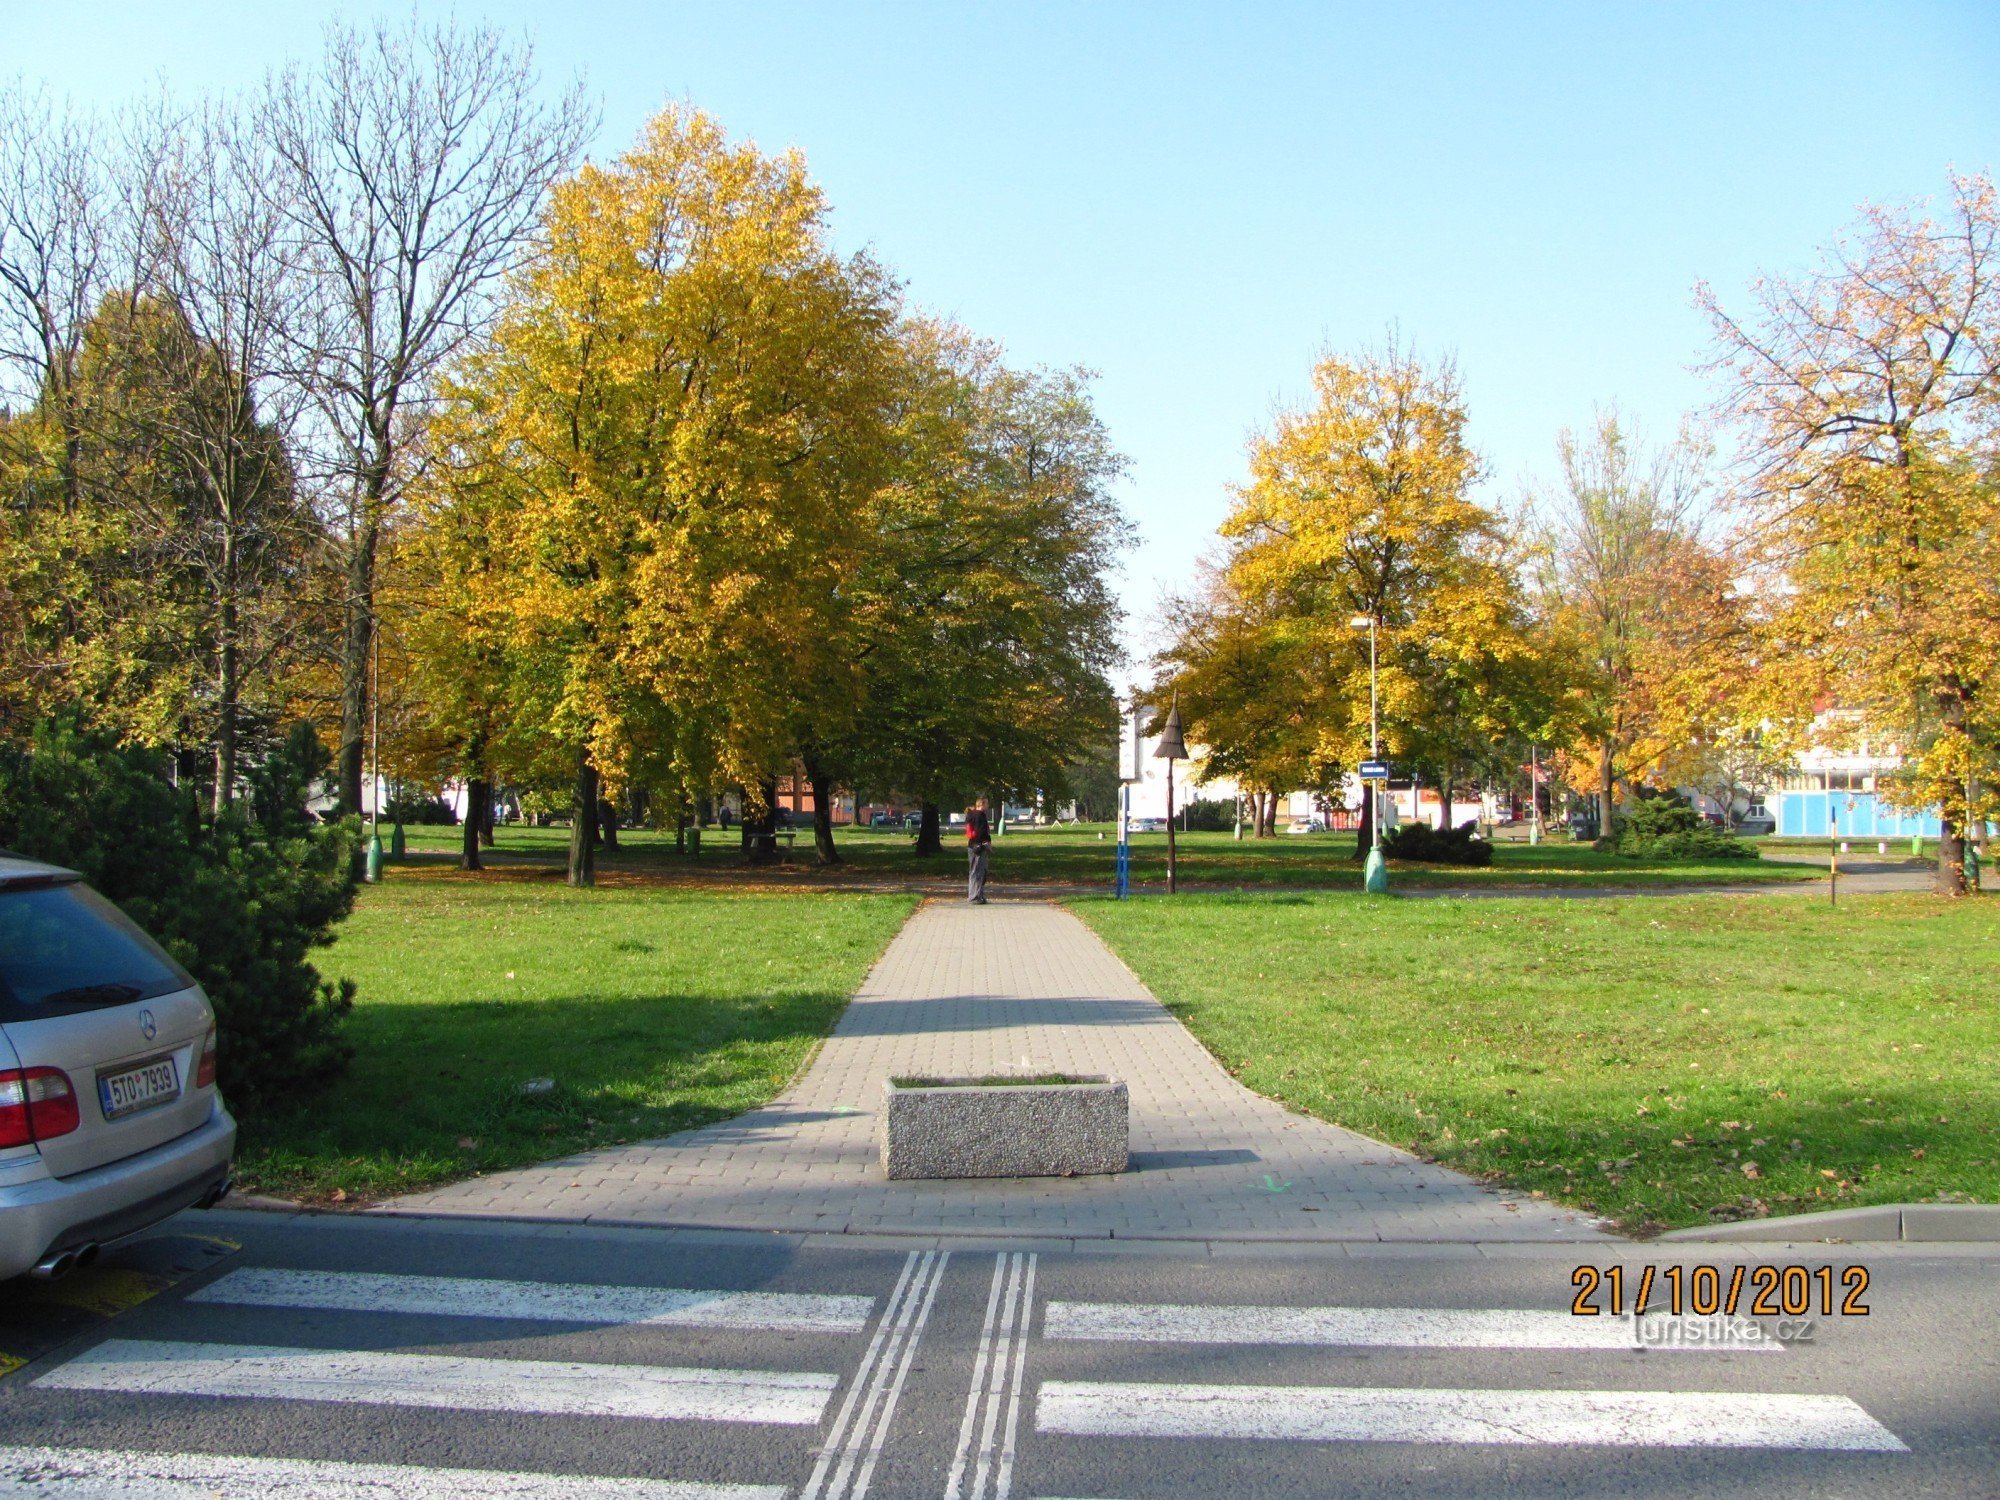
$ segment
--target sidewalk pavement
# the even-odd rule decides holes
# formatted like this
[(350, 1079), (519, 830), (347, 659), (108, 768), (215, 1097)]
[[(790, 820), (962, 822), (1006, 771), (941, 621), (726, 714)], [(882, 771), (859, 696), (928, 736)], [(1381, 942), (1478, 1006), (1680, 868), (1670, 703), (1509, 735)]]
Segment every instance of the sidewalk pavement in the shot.
[[(498, 1174), (392, 1200), (384, 1211), (808, 1232), (1142, 1240), (1471, 1241), (1604, 1239), (1591, 1219), (1523, 1195), (1502, 1193), (1369, 1138), (1288, 1111), (1238, 1085), (1078, 918), (1043, 901), (996, 901), (987, 907), (937, 903), (922, 906), (889, 947), (803, 1075), (771, 1105), (719, 1125)], [(1128, 1082), (1131, 1105), (1131, 1170), (1115, 1177), (889, 1182), (878, 1167), (876, 1131), (884, 1081), (891, 1076), (979, 1075), (1018, 1070), (1102, 1074)]]

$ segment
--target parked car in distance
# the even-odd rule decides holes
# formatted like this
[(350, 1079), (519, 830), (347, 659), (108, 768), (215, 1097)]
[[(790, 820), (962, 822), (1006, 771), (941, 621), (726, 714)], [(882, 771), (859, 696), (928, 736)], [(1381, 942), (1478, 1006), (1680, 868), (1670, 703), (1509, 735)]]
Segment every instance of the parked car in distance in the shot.
[(1129, 820), (1127, 826), (1129, 833), (1150, 833), (1165, 832), (1166, 822), (1163, 818), (1147, 817), (1136, 817)]
[(894, 828), (903, 826), (903, 820), (900, 816), (884, 810), (877, 810), (871, 814), (868, 826), (872, 828)]
[(1307, 834), (1327, 831), (1327, 825), (1324, 819), (1317, 817), (1294, 820), (1286, 829), (1287, 834)]
[(74, 872), (10, 856), (0, 857), (0, 1279), (28, 1272), (51, 1279), (93, 1259), (101, 1247), (140, 1232), (190, 1206), (210, 1206), (228, 1192), (237, 1127), (216, 1090), (216, 1020), (203, 990), (162, 948)]

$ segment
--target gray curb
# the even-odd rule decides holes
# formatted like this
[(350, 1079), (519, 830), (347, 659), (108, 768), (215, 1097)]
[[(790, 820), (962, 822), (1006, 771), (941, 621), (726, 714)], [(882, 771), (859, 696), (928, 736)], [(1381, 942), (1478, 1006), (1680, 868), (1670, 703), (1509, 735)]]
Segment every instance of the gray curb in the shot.
[(1672, 1231), (1659, 1237), (1662, 1241), (1761, 1242), (2000, 1242), (2000, 1205), (1932, 1203), (1855, 1208)]

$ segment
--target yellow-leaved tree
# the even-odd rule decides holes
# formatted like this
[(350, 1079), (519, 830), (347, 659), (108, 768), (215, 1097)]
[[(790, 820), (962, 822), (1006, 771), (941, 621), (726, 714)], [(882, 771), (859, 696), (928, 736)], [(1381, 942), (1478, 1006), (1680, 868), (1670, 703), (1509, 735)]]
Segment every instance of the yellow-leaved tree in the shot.
[(606, 166), (589, 166), (553, 190), (534, 257), (516, 283), (491, 341), (462, 367), (438, 429), (428, 525), (457, 559), (442, 566), (464, 592), (463, 617), (493, 643), (507, 678), (508, 738), (547, 775), (559, 754), (574, 782), (570, 881), (589, 884), (601, 781), (635, 777), (691, 791), (727, 778), (757, 790), (792, 748), (802, 719), (836, 720), (856, 681), (839, 596), (851, 514), (879, 482), (884, 384), (893, 366), (894, 287), (873, 261), (832, 251), (823, 200), (796, 153), (767, 157), (694, 109), (670, 108), (649, 122), (632, 148)]
[[(1239, 487), (1221, 531), (1226, 554), (1206, 608), (1184, 613), (1176, 638), (1157, 660), (1156, 696), (1178, 688), (1189, 734), (1258, 776), (1304, 772), (1305, 784), (1329, 787), (1371, 749), (1369, 633), (1352, 623), (1361, 616), (1377, 620), (1382, 751), (1443, 781), (1544, 709), (1546, 698), (1497, 516), (1470, 499), (1481, 463), (1465, 438), (1466, 410), (1456, 372), (1448, 362), (1428, 366), (1393, 342), (1383, 351), (1323, 359), (1313, 370), (1313, 403), (1281, 414), (1251, 445), (1249, 482)], [(1253, 663), (1260, 685), (1255, 693), (1232, 692), (1229, 662)], [(1277, 721), (1268, 712), (1273, 699), (1290, 707)], [(1372, 826), (1363, 823), (1360, 848), (1372, 842)]]
[(1772, 667), (1775, 691), (1803, 715), (1828, 700), (1859, 713), (1875, 741), (1897, 743), (1906, 757), (1893, 794), (1902, 805), (1941, 813), (1936, 888), (1955, 895), (1967, 889), (1964, 830), (1997, 814), (1992, 790), (2000, 765), (2000, 485), (1995, 459), (2000, 416), (2000, 212), (1990, 176), (1953, 178), (1950, 206), (1941, 216), (1877, 206), (1805, 276), (1760, 282), (1753, 315), (1729, 315), (1706, 287), (1700, 293), (1716, 329), (1727, 411), (1745, 436), (1743, 503), (1765, 588), (1762, 660)]

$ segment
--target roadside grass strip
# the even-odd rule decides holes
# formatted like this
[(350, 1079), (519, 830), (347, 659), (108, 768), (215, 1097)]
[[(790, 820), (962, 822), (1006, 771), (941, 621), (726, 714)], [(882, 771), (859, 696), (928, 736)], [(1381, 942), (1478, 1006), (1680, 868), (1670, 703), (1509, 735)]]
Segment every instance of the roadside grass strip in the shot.
[(950, 1256), (949, 1252), (911, 1252), (802, 1493), (801, 1500), (861, 1500), (866, 1495), (920, 1338), (927, 1324)]
[(458, 1410), (806, 1426), (818, 1424), (838, 1382), (832, 1374), (545, 1361), (185, 1342), (112, 1339), (35, 1380), (38, 1388), (268, 1399)]
[(1907, 1446), (1851, 1399), (1837, 1396), (1699, 1392), (1535, 1391), (1487, 1389), (1304, 1387), (1049, 1381), (1038, 1388), (1036, 1431), (1073, 1436), (1337, 1442), (1772, 1449), (1907, 1453)]
[(1053, 1340), (1233, 1345), (1335, 1346), (1392, 1348), (1617, 1351), (1745, 1352), (1780, 1353), (1785, 1346), (1745, 1320), (1731, 1320), (1711, 1338), (1700, 1342), (1648, 1342), (1640, 1336), (1640, 1322), (1631, 1317), (1578, 1317), (1569, 1313), (1527, 1310), (1455, 1310), (1337, 1306), (1315, 1307), (1125, 1304), (1051, 1301), (1044, 1312), (1043, 1337)]
[(731, 1331), (851, 1335), (864, 1331), (875, 1300), (871, 1296), (703, 1290), (364, 1273), (286, 1270), (260, 1267), (235, 1270), (190, 1295), (187, 1301), (231, 1305), (544, 1321), (597, 1325), (630, 1325), (707, 1328)]
[(52, 1447), (0, 1447), (0, 1497), (59, 1496), (72, 1500), (211, 1500), (218, 1495), (256, 1495), (288, 1500), (504, 1500), (531, 1496), (538, 1500), (785, 1500), (785, 1487), (319, 1461)]
[(1011, 1491), (1029, 1322), (1033, 1306), (1037, 1254), (1010, 1252), (997, 1255), (964, 1415), (945, 1491), (945, 1500), (986, 1500), (990, 1479), (992, 1500), (1006, 1500)]

